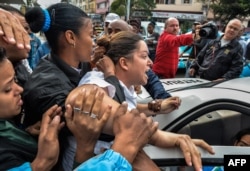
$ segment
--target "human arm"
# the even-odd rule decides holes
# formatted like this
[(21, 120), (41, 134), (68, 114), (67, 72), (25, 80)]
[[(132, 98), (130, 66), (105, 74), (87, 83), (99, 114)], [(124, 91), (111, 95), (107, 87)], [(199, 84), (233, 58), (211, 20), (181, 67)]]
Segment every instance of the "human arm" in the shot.
[[(101, 131), (107, 120), (110, 114), (111, 108), (109, 105), (104, 113), (105, 114), (101, 114), (101, 104), (104, 96), (104, 92), (99, 92), (97, 88), (93, 88), (92, 90), (88, 91), (83, 90), (78, 94), (74, 103), (70, 105), (71, 104), (66, 104), (66, 108), (65, 117), (67, 126), (74, 136), (76, 140), (76, 146), (75, 163), (81, 163), (85, 161), (94, 156), (94, 148), (97, 141), (100, 135)], [(92, 118), (95, 116), (96, 114), (96, 118)]]
[(55, 105), (48, 109), (47, 111), (43, 116), (42, 122), (41, 123), (41, 127), (38, 142), (38, 151), (36, 157), (32, 163), (31, 162), (31, 167), (33, 171), (46, 171), (51, 169), (56, 163), (58, 159), (59, 153), (59, 147), (58, 134), (60, 130), (64, 125), (64, 122), (60, 123), (61, 108), (56, 105)]
[(30, 49), (30, 38), (28, 34), (17, 18), (9, 12), (5, 10), (0, 8), (0, 36), (3, 36), (4, 40), (8, 43), (12, 44), (16, 44), (18, 48), (23, 49), (23, 48)]
[[(176, 145), (180, 145), (177, 147), (180, 147), (184, 153), (187, 162), (193, 161), (192, 165), (196, 167), (196, 168), (201, 166), (201, 164), (200, 157), (198, 154), (199, 152), (197, 148), (196, 149), (196, 145), (200, 146), (206, 150), (211, 152), (211, 147), (201, 140), (192, 140), (189, 136), (182, 134), (178, 134), (167, 132), (162, 131), (158, 129), (157, 130), (153, 135), (150, 140), (150, 144), (160, 147), (166, 147), (164, 148), (175, 147)], [(108, 120), (103, 129), (103, 133), (114, 135), (113, 129), (114, 120), (116, 113), (116, 111), (119, 106), (119, 104), (112, 99), (106, 95), (104, 95), (102, 106), (103, 110), (108, 104), (112, 106), (111, 114)], [(92, 87), (95, 85), (83, 85), (80, 87), (78, 87), (72, 91), (69, 95), (67, 99), (67, 101), (71, 102), (81, 90), (82, 86), (88, 89), (88, 87)], [(191, 154), (189, 153), (194, 154), (191, 156), (187, 155), (187, 154)], [(184, 151), (186, 150), (187, 151), (188, 149), (188, 153)], [(152, 117), (147, 117), (150, 118)], [(188, 137), (190, 138), (185, 138)]]
[(199, 171), (202, 167), (201, 159), (200, 157), (200, 153), (196, 146), (198, 146), (204, 149), (210, 153), (210, 154), (214, 154), (214, 152), (211, 146), (209, 145), (204, 141), (200, 139), (191, 139), (190, 136), (183, 134), (179, 134), (163, 131), (158, 129), (156, 133), (152, 136), (150, 143), (151, 144), (155, 146), (165, 148), (174, 147), (178, 147), (182, 150), (186, 163), (188, 166), (192, 166), (194, 167), (196, 171)]
[(47, 171), (52, 169), (52, 168), (56, 163), (58, 159), (59, 153), (59, 149), (58, 134), (60, 130), (64, 125), (64, 122), (60, 123), (60, 118), (62, 114), (61, 109), (62, 108), (55, 105), (48, 109), (43, 116), (38, 142), (38, 151), (35, 158), (32, 163), (28, 162), (26, 162), (19, 166), (8, 170), (11, 171)]
[[(115, 136), (114, 142), (111, 148), (114, 150), (109, 150), (103, 154), (96, 157), (87, 161), (79, 166), (76, 170), (87, 169), (98, 169), (104, 166), (111, 170), (115, 168), (127, 169), (131, 170), (131, 167), (129, 163), (132, 163), (139, 150), (146, 144), (157, 129), (159, 123), (154, 123), (152, 119), (147, 117), (142, 112), (141, 114), (135, 109), (130, 112), (127, 112), (127, 105), (128, 104), (124, 103), (119, 106), (116, 112), (117, 115), (114, 118), (113, 132)], [(75, 118), (75, 122), (68, 125), (68, 119), (72, 120), (68, 115), (73, 111), (68, 110), (66, 117), (67, 124), (70, 130), (72, 127), (73, 133), (77, 140), (77, 146), (76, 159), (77, 161), (77, 154), (82, 155), (85, 153), (84, 149), (78, 148), (78, 144), (84, 143), (84, 141), (91, 141), (94, 137), (94, 141), (91, 144), (97, 140), (98, 136), (92, 135), (98, 132), (96, 135), (100, 134), (101, 129), (100, 125), (103, 126), (108, 117), (107, 115), (101, 116), (104, 117), (102, 124), (98, 124), (102, 121), (102, 119), (92, 118), (82, 113), (74, 113), (74, 115), (78, 115), (78, 117), (84, 117), (82, 118)], [(84, 93), (80, 93), (82, 94), (77, 96), (75, 104), (74, 104), (76, 108), (87, 110), (89, 104), (85, 102), (85, 107), (81, 106), (81, 99), (87, 99), (89, 102), (91, 97), (85, 98)], [(89, 135), (82, 135), (82, 131), (79, 126), (76, 129), (75, 123), (79, 122), (79, 120), (82, 120), (82, 125), (85, 125), (85, 127), (89, 127)], [(98, 103), (95, 103), (92, 111), (96, 109), (101, 110), (100, 100)], [(103, 95), (94, 97), (98, 99), (98, 98), (102, 99)], [(97, 130), (92, 133), (90, 130)], [(115, 160), (110, 160), (111, 157)], [(78, 136), (80, 136), (80, 142), (78, 137)], [(78, 160), (77, 162), (83, 162)], [(85, 149), (86, 147), (86, 142), (85, 143)], [(133, 140), (137, 139), (137, 141)], [(133, 122), (130, 121), (133, 120)]]
[(141, 112), (143, 112), (147, 114), (148, 116), (160, 114), (167, 114), (173, 111), (174, 110), (178, 109), (181, 103), (181, 99), (179, 97), (173, 96), (175, 97), (171, 97), (164, 99), (160, 99), (154, 100), (151, 102), (145, 104), (141, 103), (138, 103), (137, 105), (137, 109)]
[(146, 89), (153, 99), (164, 99), (172, 96), (164, 89), (164, 88), (157, 75), (151, 70), (151, 69), (147, 71), (148, 80), (146, 85), (144, 85), (145, 90)]
[(196, 58), (192, 63), (190, 66), (189, 73), (190, 76), (195, 76), (193, 75), (197, 73), (195, 72), (198, 72), (200, 66), (201, 66), (204, 59), (204, 57), (206, 54), (207, 50), (210, 46), (209, 44), (209, 47), (207, 43), (203, 49), (202, 47), (202, 50), (198, 53)]

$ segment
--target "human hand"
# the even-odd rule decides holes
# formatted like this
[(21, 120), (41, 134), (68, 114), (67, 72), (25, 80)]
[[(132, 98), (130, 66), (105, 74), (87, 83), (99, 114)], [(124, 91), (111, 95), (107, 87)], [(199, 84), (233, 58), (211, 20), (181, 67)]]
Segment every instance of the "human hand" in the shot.
[(41, 121), (36, 122), (35, 124), (31, 125), (24, 130), (26, 131), (32, 135), (34, 136), (38, 136), (40, 132), (41, 125)]
[(113, 126), (113, 130), (115, 137), (114, 144), (113, 142), (112, 149), (118, 152), (124, 156), (130, 163), (132, 163), (139, 150), (146, 144), (147, 144), (152, 135), (155, 133), (158, 127), (158, 123), (153, 121), (152, 117), (148, 117), (143, 113), (139, 113), (138, 110), (134, 109), (130, 111), (127, 111), (127, 104), (128, 103), (124, 102), (119, 107), (116, 112), (116, 115), (114, 119)]
[[(99, 137), (101, 132), (109, 117), (111, 113), (111, 107), (109, 106), (105, 111), (102, 116), (101, 106), (103, 100), (104, 94), (103, 92), (99, 92), (97, 88), (93, 88), (89, 93), (83, 88), (76, 98), (74, 103), (71, 105), (68, 104), (66, 107), (65, 117), (67, 126), (72, 133), (76, 139), (77, 145), (75, 160), (80, 163), (85, 161), (91, 157), (95, 154), (93, 153), (95, 145)], [(72, 107), (70, 107), (73, 106), (73, 110)]]
[(214, 152), (211, 146), (204, 141), (200, 139), (191, 139), (188, 135), (184, 135), (180, 134), (175, 143), (175, 146), (180, 147), (181, 151), (182, 150), (186, 163), (188, 166), (192, 166), (194, 167), (196, 171), (200, 171), (202, 169), (202, 165), (200, 153), (197, 147), (198, 146), (204, 149), (210, 153), (210, 154), (214, 154)]
[(30, 38), (28, 34), (17, 18), (9, 12), (3, 9), (0, 9), (0, 34), (7, 43), (14, 44), (19, 48), (22, 49), (26, 48), (26, 49), (30, 50)]
[(194, 68), (190, 68), (189, 70), (189, 74), (190, 76), (194, 76), (195, 72), (196, 72)]
[(165, 113), (169, 113), (176, 109), (178, 109), (181, 103), (181, 99), (179, 97), (173, 96), (175, 97), (170, 97), (163, 100), (162, 100), (161, 104), (161, 108), (160, 112), (163, 113), (161, 112)]
[(104, 55), (106, 51), (105, 47), (101, 46), (98, 46), (94, 49), (94, 53), (91, 57), (91, 62), (92, 64), (96, 64), (96, 63), (99, 59), (103, 58)]
[(64, 125), (64, 122), (60, 123), (60, 118), (62, 113), (61, 108), (56, 105), (54, 105), (43, 114), (43, 118), (42, 119), (40, 132), (38, 142), (38, 152), (35, 159), (34, 160), (31, 164), (32, 170), (36, 171), (37, 170), (42, 170), (46, 171), (51, 169), (56, 163), (58, 159), (59, 155), (59, 147), (58, 134), (61, 129)]
[(96, 64), (96, 68), (97, 66), (98, 70), (103, 72), (104, 74), (104, 76), (105, 78), (112, 75), (115, 75), (115, 67), (113, 62), (109, 57), (105, 56), (103, 58), (99, 59), (97, 63)]
[(138, 94), (141, 94), (142, 92), (141, 85), (134, 85), (135, 92)]

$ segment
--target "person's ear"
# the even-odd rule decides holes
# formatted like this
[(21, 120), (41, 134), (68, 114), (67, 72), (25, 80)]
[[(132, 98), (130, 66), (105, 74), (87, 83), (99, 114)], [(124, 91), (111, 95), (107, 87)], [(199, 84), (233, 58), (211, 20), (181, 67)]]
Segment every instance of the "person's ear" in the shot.
[(129, 63), (128, 59), (124, 58), (126, 57), (121, 57), (119, 60), (119, 64), (122, 69), (127, 71), (129, 68), (129, 66), (128, 61)]
[(66, 39), (66, 40), (68, 43), (69, 44), (74, 47), (75, 47), (76, 41), (76, 37), (74, 33), (72, 32), (74, 31), (68, 30), (67, 31), (66, 30), (64, 34)]

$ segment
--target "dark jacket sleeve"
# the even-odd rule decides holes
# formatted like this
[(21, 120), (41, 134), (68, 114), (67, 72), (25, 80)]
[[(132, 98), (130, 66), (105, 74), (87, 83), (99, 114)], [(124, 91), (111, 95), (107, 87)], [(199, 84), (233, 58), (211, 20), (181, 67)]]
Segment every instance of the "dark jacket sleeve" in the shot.
[(190, 67), (191, 68), (195, 69), (196, 73), (199, 69), (199, 67), (202, 63), (204, 59), (204, 57), (208, 48), (209, 46), (210, 48), (210, 43), (208, 43), (203, 47), (205, 48), (201, 48), (203, 49), (198, 53), (195, 61), (193, 61)]
[(146, 85), (144, 85), (145, 90), (146, 89), (153, 99), (164, 99), (172, 96), (164, 89), (164, 88), (157, 75), (150, 69), (147, 73), (148, 79), (148, 81)]

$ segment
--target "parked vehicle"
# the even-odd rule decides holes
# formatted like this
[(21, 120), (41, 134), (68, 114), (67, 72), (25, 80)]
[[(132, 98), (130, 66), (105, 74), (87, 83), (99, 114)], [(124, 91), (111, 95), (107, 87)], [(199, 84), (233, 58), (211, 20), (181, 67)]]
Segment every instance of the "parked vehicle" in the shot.
[[(141, 24), (142, 30), (142, 34), (145, 40), (148, 36), (147, 27), (150, 22), (151, 21), (142, 21)], [(155, 32), (159, 33), (160, 35), (164, 30), (165, 23), (161, 22), (154, 22), (156, 23), (155, 28)]]
[[(178, 133), (182, 133), (190, 135), (190, 137), (195, 138), (203, 139), (211, 145), (213, 145), (217, 154), (213, 156), (203, 151), (201, 153), (203, 163), (209, 165), (223, 165), (223, 158), (225, 154), (250, 154), (250, 148), (237, 150), (238, 147), (233, 147), (232, 137), (239, 131), (250, 126), (250, 89), (249, 85), (250, 81), (250, 77), (245, 77), (219, 82), (213, 82), (197, 78), (187, 78), (165, 79), (161, 80), (164, 88), (174, 96), (179, 96), (182, 100), (181, 105), (178, 109), (168, 114), (158, 115), (152, 119), (159, 122), (159, 128), (163, 130)], [(149, 156), (154, 159), (159, 166), (173, 166), (171, 165), (180, 166), (185, 164), (181, 153), (173, 149), (169, 151), (152, 147), (144, 148), (149, 155)], [(152, 99), (143, 88), (142, 94), (138, 95), (138, 101), (143, 102), (151, 101)]]

